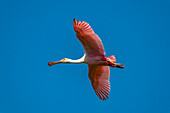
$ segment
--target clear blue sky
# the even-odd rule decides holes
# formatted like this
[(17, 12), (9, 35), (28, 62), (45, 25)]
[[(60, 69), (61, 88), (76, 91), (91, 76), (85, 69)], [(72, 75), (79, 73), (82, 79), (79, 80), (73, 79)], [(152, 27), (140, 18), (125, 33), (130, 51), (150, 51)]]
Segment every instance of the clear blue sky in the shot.
[[(170, 38), (170, 0), (110, 0), (111, 1), (86, 0), (82, 1), (78, 0), (71, 1), (41, 0), (0, 0), (0, 75), (0, 113), (170, 113)], [(86, 64), (57, 65), (50, 67), (46, 64), (50, 61), (60, 60), (65, 57), (75, 59), (80, 58), (84, 53), (83, 47), (76, 37), (72, 24), (73, 18), (89, 23), (102, 40), (106, 51), (106, 56), (115, 55), (117, 62), (125, 64), (126, 70), (112, 68), (110, 80), (111, 84), (111, 91), (109, 100), (105, 101), (101, 101), (96, 95), (92, 88), (88, 75), (88, 69)]]

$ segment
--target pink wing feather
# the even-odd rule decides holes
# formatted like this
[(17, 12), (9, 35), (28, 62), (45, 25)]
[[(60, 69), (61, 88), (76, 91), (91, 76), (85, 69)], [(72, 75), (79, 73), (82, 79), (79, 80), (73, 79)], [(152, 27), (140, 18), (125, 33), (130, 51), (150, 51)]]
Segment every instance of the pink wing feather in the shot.
[(83, 46), (85, 50), (87, 57), (88, 55), (95, 56), (101, 56), (105, 55), (104, 48), (102, 42), (98, 36), (96, 35), (92, 29), (89, 24), (83, 21), (81, 22), (74, 19), (73, 22), (74, 29), (76, 33), (77, 38), (79, 39)]
[(109, 80), (110, 74), (109, 66), (102, 66), (92, 65), (88, 65), (89, 69), (89, 73), (88, 75), (91, 81), (92, 86), (96, 93), (100, 99), (105, 100), (108, 98), (109, 98), (110, 88), (110, 84)]
[[(99, 56), (103, 56), (105, 55), (104, 48), (102, 42), (98, 36), (96, 35), (92, 29), (89, 24), (83, 21), (81, 22), (74, 19), (73, 22), (74, 29), (76, 33), (77, 38), (79, 39), (83, 46), (85, 50), (86, 54), (86, 56), (92, 56), (96, 57)], [(110, 71), (108, 66), (102, 66), (92, 65), (88, 65), (89, 67), (89, 73), (88, 75), (91, 81), (92, 86), (96, 93), (100, 99), (105, 100), (108, 98), (110, 91), (110, 83), (109, 81)]]

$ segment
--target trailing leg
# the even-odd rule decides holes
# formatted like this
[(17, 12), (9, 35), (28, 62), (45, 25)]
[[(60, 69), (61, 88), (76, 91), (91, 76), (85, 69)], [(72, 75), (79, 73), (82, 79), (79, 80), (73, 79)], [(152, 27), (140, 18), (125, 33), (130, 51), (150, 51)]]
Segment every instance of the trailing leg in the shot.
[(118, 64), (117, 62), (115, 67), (123, 69), (125, 69), (125, 66), (119, 63)]

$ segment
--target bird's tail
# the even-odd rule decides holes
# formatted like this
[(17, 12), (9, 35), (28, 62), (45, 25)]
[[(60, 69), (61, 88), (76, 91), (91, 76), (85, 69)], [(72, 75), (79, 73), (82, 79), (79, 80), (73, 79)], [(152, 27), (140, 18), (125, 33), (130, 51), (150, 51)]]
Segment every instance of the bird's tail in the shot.
[(106, 58), (109, 60), (111, 61), (109, 62), (116, 63), (116, 59), (114, 55), (112, 55)]
[(106, 58), (108, 66), (112, 67), (113, 69), (116, 65), (116, 60), (113, 54), (112, 56), (110, 56)]
[(116, 63), (116, 57), (115, 59), (114, 55), (107, 57), (107, 61), (108, 65), (114, 68), (115, 67), (123, 69), (125, 69), (125, 66), (119, 63)]

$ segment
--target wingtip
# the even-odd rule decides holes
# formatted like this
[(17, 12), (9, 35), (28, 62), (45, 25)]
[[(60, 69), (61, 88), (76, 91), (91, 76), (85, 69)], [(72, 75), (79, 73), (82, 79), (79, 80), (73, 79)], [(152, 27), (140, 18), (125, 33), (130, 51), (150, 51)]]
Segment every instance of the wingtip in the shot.
[(76, 24), (77, 24), (77, 22), (75, 18), (73, 18), (73, 23)]

